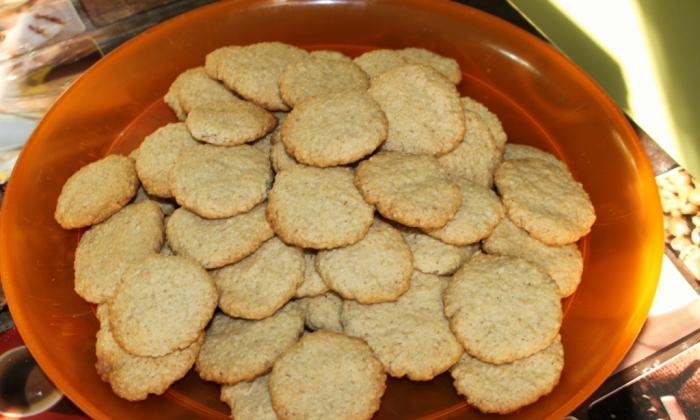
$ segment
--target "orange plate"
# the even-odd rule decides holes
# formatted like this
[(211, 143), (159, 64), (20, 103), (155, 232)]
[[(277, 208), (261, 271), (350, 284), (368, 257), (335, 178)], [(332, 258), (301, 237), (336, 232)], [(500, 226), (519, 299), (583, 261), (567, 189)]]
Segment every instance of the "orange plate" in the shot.
[[(111, 152), (128, 152), (156, 127), (175, 119), (161, 98), (177, 74), (190, 67), (202, 65), (205, 53), (223, 45), (278, 40), (312, 49), (333, 48), (355, 55), (372, 48), (424, 47), (458, 60), (464, 73), (460, 91), (483, 102), (500, 116), (511, 141), (542, 147), (563, 158), (591, 196), (599, 217), (590, 235), (581, 242), (585, 260), (584, 278), (577, 293), (567, 301), (562, 333), (567, 358), (561, 381), (551, 394), (518, 412), (513, 418), (562, 418), (592, 393), (613, 370), (631, 346), (644, 321), (655, 290), (662, 253), (662, 215), (652, 171), (641, 146), (621, 112), (586, 74), (549, 46), (529, 34), (487, 14), (444, 1), (329, 1), (309, 3), (268, 0), (217, 3), (174, 19), (144, 33), (98, 62), (61, 97), (33, 134), (15, 168), (2, 211), (1, 261), (3, 283), (16, 324), (35, 358), (60, 389), (90, 416), (97, 418), (227, 417), (228, 409), (218, 401), (218, 387), (199, 380), (192, 372), (164, 395), (134, 404), (117, 398), (95, 373), (94, 338), (98, 325), (90, 306), (73, 292), (72, 260), (80, 232), (62, 230), (52, 218), (56, 200), (64, 181), (80, 167)], [(452, 389), (448, 373), (426, 384), (392, 379), (376, 418), (488, 418), (468, 407)]]

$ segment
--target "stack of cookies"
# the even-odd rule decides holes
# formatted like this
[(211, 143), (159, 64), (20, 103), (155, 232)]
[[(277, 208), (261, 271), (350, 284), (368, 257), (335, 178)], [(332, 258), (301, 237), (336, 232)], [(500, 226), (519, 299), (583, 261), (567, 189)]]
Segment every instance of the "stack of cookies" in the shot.
[(92, 226), (82, 236), (75, 255), (75, 291), (98, 308), (97, 371), (119, 396), (135, 401), (164, 391), (193, 367), (202, 378), (222, 385), (221, 396), (237, 419), (369, 418), (378, 410), (388, 375), (426, 382), (449, 369), (458, 392), (483, 412), (509, 413), (549, 392), (558, 382), (564, 359), (559, 332), (562, 320), (561, 299), (575, 292), (584, 266), (575, 242), (588, 233), (596, 217), (588, 195), (557, 157), (530, 146), (509, 144), (499, 118), (476, 100), (458, 94), (461, 71), (456, 61), (423, 49), (375, 50), (353, 59), (336, 51), (306, 51), (290, 45), (270, 42), (220, 48), (207, 55), (205, 66), (185, 71), (173, 82), (164, 99), (180, 121), (157, 129), (128, 157), (112, 155), (85, 166), (68, 179), (59, 197), (54, 217), (66, 229)]

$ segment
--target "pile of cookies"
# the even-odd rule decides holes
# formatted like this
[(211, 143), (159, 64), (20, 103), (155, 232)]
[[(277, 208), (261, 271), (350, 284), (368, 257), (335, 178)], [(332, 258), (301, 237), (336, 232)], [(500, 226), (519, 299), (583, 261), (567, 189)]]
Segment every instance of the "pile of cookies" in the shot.
[(66, 229), (91, 226), (82, 236), (75, 255), (75, 291), (98, 307), (97, 370), (118, 395), (131, 401), (162, 393), (193, 366), (202, 379), (222, 384), (221, 396), (237, 419), (370, 418), (379, 407), (387, 375), (425, 382), (449, 370), (459, 393), (482, 412), (508, 413), (533, 402), (556, 386), (564, 361), (559, 331), (562, 320), (561, 299), (575, 292), (581, 277), (582, 259), (575, 242), (588, 233), (596, 217), (590, 199), (562, 162), (550, 154), (528, 146), (509, 144), (498, 117), (477, 101), (458, 94), (461, 71), (456, 61), (419, 48), (371, 51), (353, 59), (335, 51), (307, 51), (279, 42), (219, 48), (208, 55), (204, 66), (186, 71), (173, 82), (164, 99), (180, 121), (157, 129), (128, 157), (113, 155), (87, 165), (68, 179), (59, 197), (54, 217)]

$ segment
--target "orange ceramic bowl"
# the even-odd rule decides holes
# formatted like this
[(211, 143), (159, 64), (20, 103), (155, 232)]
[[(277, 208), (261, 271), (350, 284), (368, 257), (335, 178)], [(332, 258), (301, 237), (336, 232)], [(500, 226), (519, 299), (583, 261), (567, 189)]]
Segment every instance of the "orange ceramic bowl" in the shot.
[[(565, 302), (566, 311), (561, 332), (566, 354), (562, 379), (551, 394), (514, 414), (513, 418), (562, 418), (593, 392), (614, 369), (631, 346), (644, 321), (655, 290), (662, 253), (662, 215), (652, 171), (638, 139), (617, 107), (586, 74), (544, 42), (492, 16), (453, 3), (438, 1), (375, 1), (341, 0), (312, 2), (246, 1), (216, 3), (174, 19), (146, 32), (104, 58), (86, 73), (58, 101), (34, 132), (14, 170), (2, 211), (1, 261), (3, 283), (16, 324), (35, 358), (58, 387), (87, 414), (95, 418), (226, 418), (229, 410), (218, 399), (218, 386), (200, 381), (193, 372), (162, 396), (151, 396), (145, 402), (131, 403), (117, 397), (95, 372), (94, 339), (98, 326), (92, 307), (73, 292), (73, 254), (81, 232), (62, 230), (53, 219), (56, 199), (65, 180), (81, 166), (113, 152), (126, 153), (139, 144), (144, 135), (175, 118), (161, 98), (178, 73), (202, 64), (206, 53), (223, 45), (278, 40), (311, 49), (332, 48), (353, 55), (376, 48), (424, 47), (458, 60), (464, 73), (459, 90), (480, 100), (499, 115), (511, 141), (539, 146), (561, 157), (591, 196), (598, 218), (591, 232), (580, 244), (585, 260), (584, 278), (576, 294)], [(391, 379), (377, 419), (429, 418), (488, 418), (470, 407), (453, 391), (448, 373), (424, 384)]]

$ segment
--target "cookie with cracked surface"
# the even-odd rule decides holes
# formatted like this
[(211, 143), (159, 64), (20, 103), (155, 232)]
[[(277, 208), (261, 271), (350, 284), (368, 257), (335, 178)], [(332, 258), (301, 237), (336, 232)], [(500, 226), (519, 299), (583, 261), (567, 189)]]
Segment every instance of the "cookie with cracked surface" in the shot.
[(454, 180), (461, 190), (463, 197), (461, 206), (453, 218), (444, 226), (438, 229), (426, 231), (429, 235), (447, 243), (460, 246), (476, 243), (489, 235), (504, 216), (504, 210), (499, 198), (493, 190), (475, 184), (463, 178), (458, 178)]
[(185, 71), (178, 76), (170, 87), (164, 98), (167, 104), (173, 109), (180, 120), (184, 120), (187, 114), (194, 108), (212, 102), (237, 102), (241, 100), (237, 97), (222, 84), (208, 76), (204, 67), (196, 67)]
[(463, 140), (454, 150), (437, 158), (438, 160), (451, 176), (455, 178), (462, 177), (470, 180), (474, 183), (484, 187), (491, 188), (493, 184), (493, 177), (496, 170), (502, 161), (503, 150), (497, 144), (484, 122), (476, 113), (465, 110), (464, 115), (466, 128)]
[(406, 60), (396, 50), (382, 49), (367, 51), (353, 60), (359, 66), (372, 78), (374, 78), (392, 68), (407, 64)]
[(150, 200), (128, 205), (107, 220), (94, 226), (82, 236), (76, 250), (74, 264), (76, 293), (89, 302), (103, 303), (112, 297), (120, 284), (122, 276), (129, 266), (149, 255), (158, 253), (163, 243), (163, 214), (158, 205)]
[(502, 197), (508, 218), (518, 226), (524, 229), (533, 237), (549, 245), (563, 245), (574, 242), (589, 232), (596, 218), (594, 208), (588, 195), (581, 184), (575, 180), (569, 172), (561, 166), (541, 159), (526, 158), (504, 161), (495, 174), (495, 184)]
[(161, 395), (175, 382), (185, 376), (192, 366), (205, 338), (203, 333), (191, 344), (183, 349), (172, 352), (160, 357), (145, 357), (132, 355), (120, 347), (114, 339), (110, 329), (108, 308), (106, 304), (102, 304), (97, 307), (97, 316), (100, 322), (100, 328), (97, 333), (95, 346), (97, 361), (95, 365), (98, 373), (103, 380), (110, 383), (112, 390), (121, 397), (130, 401), (138, 401), (146, 399), (149, 394)]
[(446, 57), (425, 49), (419, 48), (406, 48), (396, 52), (407, 62), (414, 64), (421, 64), (430, 66), (441, 74), (452, 83), (456, 85), (460, 83), (462, 76), (460, 67), (456, 60)]
[(446, 371), (457, 362), (463, 352), (462, 347), (450, 330), (449, 323), (443, 312), (442, 292), (448, 284), (448, 279), (415, 271), (412, 276), (410, 289), (394, 302), (369, 305), (365, 305), (347, 300), (343, 303), (342, 322), (346, 334), (364, 339), (392, 377), (401, 377), (405, 376), (414, 381), (427, 381)]
[(231, 409), (231, 416), (237, 420), (277, 420), (278, 418), (272, 406), (268, 389), (269, 375), (264, 375), (250, 382), (240, 382), (234, 385), (225, 385), (221, 387), (220, 399), (228, 405)]
[(261, 319), (271, 316), (294, 296), (297, 288), (303, 281), (305, 264), (302, 250), (285, 244), (275, 236), (262, 245), (252, 254), (237, 263), (229, 265), (214, 271), (213, 275), (220, 294), (219, 307), (230, 316), (248, 319)]
[(304, 298), (299, 300), (300, 306), (304, 309), (306, 327), (311, 330), (327, 330), (339, 332), (343, 332), (343, 328), (341, 322), (341, 314), (343, 305), (343, 301), (339, 296), (331, 292), (317, 296)]
[(249, 145), (222, 147), (201, 144), (193, 147), (176, 160), (169, 174), (169, 184), (176, 201), (182, 206), (205, 218), (224, 218), (247, 212), (264, 200), (267, 196), (273, 176), (269, 161), (263, 152)]
[(184, 123), (171, 123), (159, 128), (152, 133), (145, 137), (139, 148), (139, 153), (135, 163), (136, 170), (143, 187), (148, 193), (159, 197), (168, 198), (172, 196), (168, 177), (170, 170), (181, 153), (193, 146), (199, 144), (191, 135)]
[(405, 228), (400, 230), (411, 250), (415, 269), (427, 274), (448, 275), (452, 274), (466, 261), (479, 251), (479, 244), (475, 244), (464, 246), (458, 246), (447, 244), (424, 233), (418, 230)]
[(281, 132), (281, 137), (286, 149), (298, 162), (308, 165), (324, 167), (343, 165), (355, 162), (370, 154), (383, 143), (387, 135), (388, 125), (385, 115), (376, 102), (364, 92), (346, 91), (316, 96), (303, 101), (294, 108), (287, 119)]
[(186, 348), (196, 340), (213, 315), (217, 301), (217, 292), (213, 280), (203, 268), (193, 261), (186, 258), (175, 256), (152, 255), (131, 266), (124, 274), (120, 285), (109, 303), (109, 315), (111, 331), (119, 345), (133, 355), (158, 357), (165, 355), (173, 351)]
[(229, 54), (226, 61), (219, 68), (219, 75), (226, 86), (233, 90), (243, 97), (271, 111), (289, 111), (289, 107), (281, 98), (278, 80), (281, 74), (289, 64), (308, 58), (308, 52), (297, 47), (279, 42), (262, 42), (245, 46)]
[(360, 67), (353, 62), (334, 59), (327, 59), (310, 57), (290, 64), (281, 74), (279, 80), (279, 87), (282, 98), (290, 107), (294, 108), (304, 100), (315, 96), (344, 91), (352, 91), (365, 92), (369, 86), (369, 77)]
[(328, 419), (347, 420), (369, 419), (378, 410), (381, 398), (386, 387), (386, 377), (381, 364), (374, 356), (366, 343), (359, 339), (328, 331), (318, 331), (303, 336), (299, 342), (284, 352), (274, 365), (269, 381), (269, 388), (272, 404), (280, 419)]
[(69, 177), (63, 186), (57, 200), (54, 218), (65, 229), (79, 228), (99, 223), (113, 215), (128, 203), (135, 195), (139, 184), (133, 160), (128, 157), (120, 155), (109, 155), (101, 159), (85, 165)]
[(253, 103), (245, 101), (236, 101), (234, 102), (211, 102), (194, 107), (189, 113), (185, 122), (188, 129), (194, 138), (210, 144), (225, 146), (233, 146), (251, 142), (257, 140), (273, 130), (277, 123), (276, 117), (261, 107)]
[(324, 282), (316, 268), (316, 262), (317, 254), (310, 250), (305, 250), (304, 253), (305, 264), (304, 279), (297, 289), (295, 295), (297, 298), (317, 296), (325, 293), (329, 290), (327, 285)]
[(476, 113), (486, 125), (493, 137), (497, 145), (501, 149), (503, 149), (507, 141), (507, 135), (504, 130), (501, 122), (497, 115), (488, 109), (486, 106), (472, 98), (468, 97), (461, 97), (462, 107), (466, 110)]
[(221, 80), (221, 67), (224, 66), (230, 55), (241, 48), (241, 46), (231, 45), (233, 46), (227, 46), (221, 47), (212, 51), (206, 55), (204, 69), (209, 77), (216, 80)]
[(237, 262), (253, 253), (266, 241), (275, 235), (265, 216), (265, 204), (261, 203), (250, 211), (229, 218), (219, 219), (204, 219), (184, 208), (178, 208), (169, 219), (166, 227), (166, 231), (169, 244), (176, 254), (187, 256), (195, 260), (208, 270)]
[(533, 238), (524, 230), (519, 228), (505, 217), (496, 227), (490, 235), (483, 243), (484, 249), (487, 253), (505, 255), (522, 258), (532, 263), (549, 275), (557, 284), (561, 297), (566, 297), (574, 293), (580, 282), (583, 269), (583, 260), (580, 252), (575, 244), (569, 244), (561, 246), (550, 246)]
[(458, 393), (464, 396), (469, 404), (486, 413), (493, 413), (506, 414), (537, 401), (540, 397), (549, 393), (558, 382), (564, 363), (564, 351), (560, 340), (558, 336), (547, 348), (528, 357), (506, 364), (496, 365), (481, 361), (465, 353), (460, 360), (451, 370), (451, 374), (454, 380), (454, 385)]
[(534, 158), (544, 160), (561, 166), (566, 168), (566, 165), (554, 155), (532, 146), (519, 144), (507, 143), (505, 147), (503, 156), (504, 160), (509, 160), (529, 158)]
[(458, 186), (450, 180), (445, 170), (434, 157), (425, 155), (415, 155), (406, 153), (385, 151), (377, 154), (359, 164), (356, 170), (354, 182), (366, 201), (375, 206), (382, 216), (408, 226), (426, 229), (435, 229), (444, 226), (457, 212), (462, 201), (462, 194)]
[(216, 314), (206, 332), (204, 343), (197, 357), (195, 368), (201, 378), (223, 384), (233, 384), (243, 381), (250, 381), (268, 372), (279, 355), (297, 341), (304, 328), (304, 316), (302, 310), (295, 305), (287, 305), (270, 317), (255, 321), (232, 318), (222, 313)]
[(373, 221), (374, 208), (365, 201), (353, 183), (353, 171), (348, 168), (321, 168), (298, 166), (279, 172), (269, 196), (267, 216), (276, 233), (287, 243), (306, 248), (325, 249), (349, 245), (357, 242), (365, 236)]
[(382, 149), (417, 154), (442, 155), (455, 149), (463, 139), (465, 131), (463, 110), (456, 87), (431, 67), (421, 65), (409, 64), (393, 68), (372, 79), (368, 92), (384, 111), (388, 121), (388, 136)]
[(345, 299), (352, 299), (365, 304), (396, 301), (409, 287), (413, 268), (411, 251), (398, 230), (385, 222), (376, 218), (365, 237), (355, 244), (339, 248), (318, 252), (316, 259), (316, 267), (326, 285)]
[(479, 255), (472, 258), (454, 274), (444, 294), (445, 313), (450, 320), (451, 329), (469, 354), (483, 361), (496, 364), (508, 363), (531, 355), (547, 347), (557, 336), (562, 320), (562, 312), (558, 287), (552, 279), (533, 265), (523, 259), (505, 256)]

